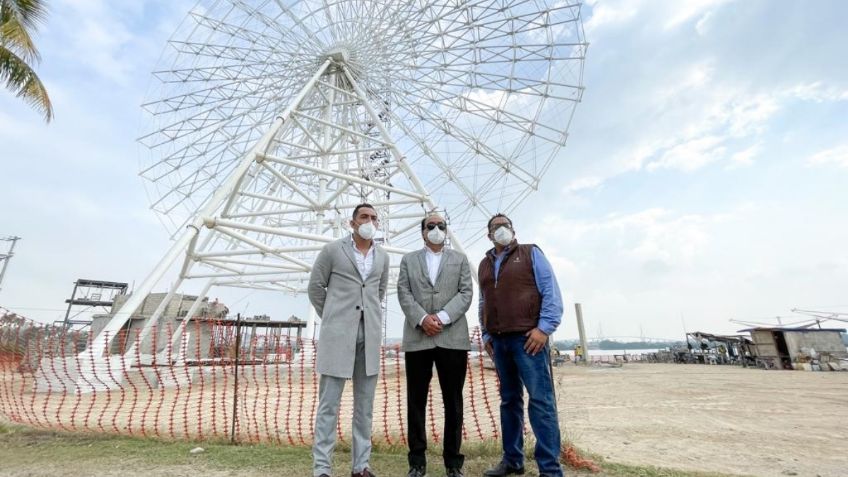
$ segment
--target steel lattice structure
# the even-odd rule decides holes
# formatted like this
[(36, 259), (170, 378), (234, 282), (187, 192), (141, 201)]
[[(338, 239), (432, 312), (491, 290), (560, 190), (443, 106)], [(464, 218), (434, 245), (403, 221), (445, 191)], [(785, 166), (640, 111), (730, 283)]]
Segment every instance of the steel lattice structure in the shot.
[(298, 0), (222, 0), (198, 3), (168, 43), (144, 108), (152, 119), (140, 142), (146, 149), (140, 173), (148, 187), (152, 207), (175, 236), (172, 248), (100, 336), (116, 333), (172, 263), (184, 260), (171, 294), (187, 279), (206, 279), (203, 295), (214, 285), (303, 292), (315, 254), (326, 243), (346, 233), (352, 207), (366, 200), (376, 206), (382, 218), (380, 240), (391, 253), (399, 254), (420, 245), (419, 221), (427, 210), (444, 210), (450, 215), (453, 247), (483, 235), (483, 224), (494, 211), (509, 212), (535, 189), (566, 140), (571, 117), (581, 98), (585, 43), (579, 5), (575, 0), (554, 2), (518, 0), (450, 1)]

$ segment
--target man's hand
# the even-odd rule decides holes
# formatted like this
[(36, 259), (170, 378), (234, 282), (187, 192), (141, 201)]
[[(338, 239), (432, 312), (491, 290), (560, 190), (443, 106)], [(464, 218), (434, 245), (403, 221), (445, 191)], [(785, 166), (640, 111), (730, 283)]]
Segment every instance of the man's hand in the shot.
[(525, 334), (527, 338), (524, 347), (525, 351), (530, 355), (534, 355), (543, 349), (547, 342), (548, 336), (536, 327)]
[(430, 314), (426, 316), (421, 325), (421, 327), (427, 336), (432, 337), (436, 335), (442, 331), (443, 327), (442, 323), (435, 314)]
[(484, 347), (485, 350), (490, 358), (490, 359), (494, 360), (494, 353), (493, 346), (491, 342), (492, 341), (486, 341)]

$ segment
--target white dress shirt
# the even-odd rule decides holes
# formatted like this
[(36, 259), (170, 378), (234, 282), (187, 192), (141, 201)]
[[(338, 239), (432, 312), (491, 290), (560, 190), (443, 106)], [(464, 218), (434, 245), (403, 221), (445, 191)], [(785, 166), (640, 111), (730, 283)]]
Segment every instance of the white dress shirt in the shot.
[[(433, 252), (430, 248), (425, 246), (425, 252), (426, 262), (428, 270), (428, 274), (431, 284), (435, 285), (438, 275), (439, 269), (443, 254), (442, 252)], [(446, 311), (442, 310), (436, 314), (443, 325), (447, 325), (452, 321)], [(427, 315), (425, 315), (419, 322), (419, 326), (422, 324)]]
[(351, 237), (351, 243), (353, 248), (356, 261), (356, 265), (360, 275), (363, 280), (366, 280), (370, 273), (373, 267), (374, 257), (374, 250), (375, 248), (372, 241), (371, 246), (366, 254), (362, 254), (357, 247), (352, 234)]

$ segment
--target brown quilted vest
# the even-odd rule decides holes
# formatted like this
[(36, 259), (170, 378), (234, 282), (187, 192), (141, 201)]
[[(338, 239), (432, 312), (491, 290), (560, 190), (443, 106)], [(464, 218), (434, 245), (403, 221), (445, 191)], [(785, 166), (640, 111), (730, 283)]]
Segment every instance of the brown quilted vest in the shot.
[(482, 322), (487, 332), (491, 334), (525, 332), (535, 328), (538, 324), (541, 305), (541, 297), (537, 287), (533, 270), (532, 251), (535, 245), (513, 243), (509, 247), (499, 269), (499, 275), (496, 280), (494, 274), (495, 255), (493, 250), (489, 251), (479, 265), (478, 272), (479, 285), (484, 302)]

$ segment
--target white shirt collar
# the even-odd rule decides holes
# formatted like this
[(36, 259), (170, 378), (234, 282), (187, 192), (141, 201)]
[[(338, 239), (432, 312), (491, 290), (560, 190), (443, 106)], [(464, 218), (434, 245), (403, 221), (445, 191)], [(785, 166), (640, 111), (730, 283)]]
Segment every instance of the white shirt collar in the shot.
[(438, 252), (435, 252), (427, 246), (425, 244), (424, 248), (425, 252), (431, 255), (439, 256), (443, 255), (444, 251), (444, 248), (442, 248), (442, 250)]

